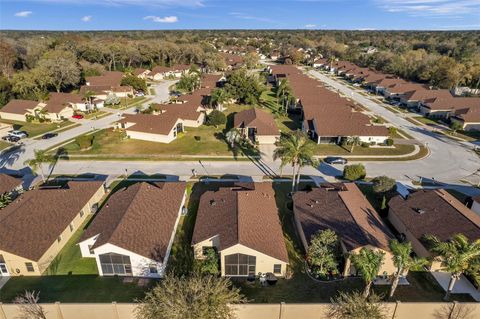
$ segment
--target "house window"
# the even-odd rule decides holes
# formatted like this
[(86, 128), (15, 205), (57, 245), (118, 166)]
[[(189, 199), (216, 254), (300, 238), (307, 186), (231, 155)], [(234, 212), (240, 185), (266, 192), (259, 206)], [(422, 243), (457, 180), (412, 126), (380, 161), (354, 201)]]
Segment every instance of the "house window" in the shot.
[(88, 245), (89, 253), (93, 255), (94, 254), (94, 250), (92, 249), (93, 245)]
[(84, 215), (84, 213), (82, 209), (80, 212), (80, 217), (81, 219)]
[(105, 254), (99, 255), (102, 271), (104, 275), (132, 275), (132, 269), (130, 260), (129, 256), (112, 253)]
[(158, 272), (158, 270), (155, 264), (151, 264), (149, 267), (149, 270), (150, 274), (157, 274)]
[(58, 236), (57, 241), (59, 243), (60, 243), (62, 239), (61, 236), (62, 235)]
[(282, 265), (280, 264), (274, 264), (273, 269), (273, 273), (278, 274), (282, 273), (281, 272)]
[(225, 256), (225, 276), (244, 276), (255, 275), (256, 271), (255, 272), (256, 266), (256, 257), (242, 254), (234, 254)]
[(26, 262), (25, 265), (28, 273), (29, 272), (34, 272), (34, 268), (32, 263), (30, 262)]
[(71, 232), (73, 232), (74, 228), (73, 223), (70, 223), (69, 227)]

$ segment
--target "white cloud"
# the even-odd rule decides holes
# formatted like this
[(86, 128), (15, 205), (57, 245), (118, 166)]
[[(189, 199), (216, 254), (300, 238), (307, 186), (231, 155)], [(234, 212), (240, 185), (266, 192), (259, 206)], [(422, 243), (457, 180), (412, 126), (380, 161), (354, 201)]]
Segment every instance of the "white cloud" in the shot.
[(153, 22), (164, 23), (174, 23), (178, 22), (178, 18), (175, 16), (157, 17), (159, 16), (147, 16), (142, 19), (147, 20), (152, 20)]
[(412, 16), (455, 16), (469, 14), (474, 14), (480, 12), (480, 0), (374, 0), (380, 7), (389, 12), (404, 12)]
[(92, 16), (85, 16), (81, 18), (81, 21), (86, 22), (90, 22), (92, 20)]
[(29, 16), (34, 12), (30, 11), (22, 11), (15, 13), (15, 16), (18, 17), (27, 17)]
[(317, 27), (316, 26), (316, 24), (306, 24), (304, 27), (308, 29), (313, 28)]

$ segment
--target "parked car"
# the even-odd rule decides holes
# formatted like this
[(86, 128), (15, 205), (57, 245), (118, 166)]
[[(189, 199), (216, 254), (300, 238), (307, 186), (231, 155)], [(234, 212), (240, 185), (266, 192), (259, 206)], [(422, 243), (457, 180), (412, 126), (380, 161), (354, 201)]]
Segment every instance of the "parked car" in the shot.
[(326, 157), (323, 161), (329, 164), (347, 164), (348, 162), (348, 160), (344, 158), (340, 157)]
[(139, 91), (135, 93), (135, 96), (140, 97), (146, 96), (144, 95), (146, 94), (142, 91)]
[(48, 139), (58, 136), (58, 133), (53, 133), (54, 132), (50, 133), (47, 133), (42, 136), (42, 139)]
[(14, 143), (20, 141), (20, 138), (15, 136), (7, 135), (8, 136), (3, 136), (2, 139), (8, 142)]
[(74, 114), (72, 117), (72, 118), (77, 119), (82, 119), (85, 117), (83, 115), (79, 114)]
[(24, 131), (17, 130), (13, 130), (8, 133), (9, 136), (14, 136), (20, 138), (24, 138), (28, 137), (28, 133)]

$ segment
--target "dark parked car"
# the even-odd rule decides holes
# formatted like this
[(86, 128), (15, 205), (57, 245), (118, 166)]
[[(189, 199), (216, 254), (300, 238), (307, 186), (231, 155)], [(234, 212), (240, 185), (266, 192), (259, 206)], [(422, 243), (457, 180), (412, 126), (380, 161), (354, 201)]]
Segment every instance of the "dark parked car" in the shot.
[(329, 164), (346, 164), (348, 163), (347, 159), (340, 157), (326, 157), (323, 161)]
[(8, 136), (3, 136), (2, 139), (8, 142), (10, 142), (14, 143), (19, 141), (20, 139), (21, 138), (16, 136), (10, 135), (6, 135)]
[(58, 133), (47, 133), (43, 135), (42, 138), (43, 139), (48, 139), (58, 136)]

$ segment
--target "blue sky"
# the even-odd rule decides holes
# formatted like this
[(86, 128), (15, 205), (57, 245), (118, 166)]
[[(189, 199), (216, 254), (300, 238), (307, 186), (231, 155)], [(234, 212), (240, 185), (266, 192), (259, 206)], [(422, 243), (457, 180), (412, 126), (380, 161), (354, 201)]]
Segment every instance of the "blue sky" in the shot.
[(367, 30), (371, 29), (456, 30), (480, 30), (480, 0), (69, 0), (0, 0), (0, 29), (61, 30), (116, 30), (139, 29), (145, 30), (158, 29), (354, 29)]

